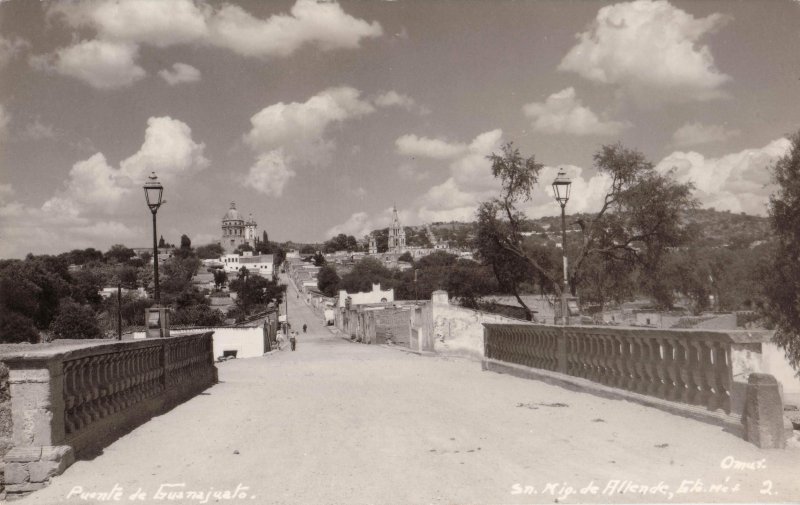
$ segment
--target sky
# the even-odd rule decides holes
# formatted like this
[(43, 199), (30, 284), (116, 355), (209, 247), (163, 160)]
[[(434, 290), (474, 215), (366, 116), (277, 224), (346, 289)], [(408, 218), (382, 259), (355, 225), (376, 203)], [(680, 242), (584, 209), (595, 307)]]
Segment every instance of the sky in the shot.
[(499, 194), (487, 157), (509, 142), (544, 166), (526, 212), (532, 218), (560, 213), (549, 186), (560, 168), (574, 181), (567, 213), (597, 210), (609, 183), (593, 166), (593, 155), (602, 145), (618, 142), (642, 152), (662, 174), (695, 184), (695, 195), (703, 207), (765, 216), (772, 187), (769, 166), (788, 151), (787, 135), (800, 128), (800, 1), (637, 1), (630, 2), (461, 0), (206, 2), (187, 0), (0, 1), (0, 259), (61, 252), (75, 248), (146, 247), (152, 243), (152, 222), (141, 187), (153, 171), (164, 185), (165, 203), (158, 212), (158, 233), (176, 244), (185, 233), (196, 246), (219, 239), (221, 219), (232, 202), (277, 241), (319, 242), (341, 232), (361, 238), (370, 230), (388, 226), (395, 205), (404, 225), (473, 220), (478, 203)]

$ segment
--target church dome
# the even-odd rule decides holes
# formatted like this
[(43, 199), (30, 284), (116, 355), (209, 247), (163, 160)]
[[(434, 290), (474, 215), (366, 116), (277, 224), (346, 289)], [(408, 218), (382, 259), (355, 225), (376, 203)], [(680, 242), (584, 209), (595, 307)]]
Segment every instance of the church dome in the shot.
[(242, 220), (242, 218), (240, 214), (236, 208), (234, 202), (231, 202), (231, 206), (229, 210), (228, 210), (223, 218), (223, 221)]

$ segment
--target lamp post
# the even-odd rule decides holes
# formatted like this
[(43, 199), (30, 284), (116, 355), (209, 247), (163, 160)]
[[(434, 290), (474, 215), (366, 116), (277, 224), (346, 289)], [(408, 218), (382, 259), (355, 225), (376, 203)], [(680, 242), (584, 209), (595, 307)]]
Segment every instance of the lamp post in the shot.
[(562, 229), (562, 244), (563, 266), (563, 284), (561, 292), (561, 304), (562, 324), (567, 325), (568, 310), (567, 306), (566, 293), (568, 286), (568, 270), (566, 246), (566, 234), (565, 207), (569, 199), (571, 186), (571, 181), (566, 175), (563, 169), (560, 169), (557, 177), (552, 184), (555, 197), (561, 207)]
[(152, 173), (143, 187), (145, 193), (147, 204), (152, 214), (153, 220), (153, 252), (154, 274), (154, 295), (155, 305), (158, 306), (160, 301), (158, 266), (157, 227), (156, 229), (156, 214), (159, 208), (163, 204), (162, 200), (163, 188), (161, 184), (158, 180), (154, 172)]

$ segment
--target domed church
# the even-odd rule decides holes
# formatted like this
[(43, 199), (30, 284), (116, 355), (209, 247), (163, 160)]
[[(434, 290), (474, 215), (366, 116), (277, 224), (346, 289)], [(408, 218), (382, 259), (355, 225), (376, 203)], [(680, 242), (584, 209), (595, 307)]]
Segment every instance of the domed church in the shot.
[(257, 240), (257, 225), (251, 213), (246, 221), (236, 208), (235, 202), (231, 202), (230, 207), (222, 219), (222, 235), (220, 243), (227, 254), (231, 254), (242, 244), (248, 244), (254, 248)]

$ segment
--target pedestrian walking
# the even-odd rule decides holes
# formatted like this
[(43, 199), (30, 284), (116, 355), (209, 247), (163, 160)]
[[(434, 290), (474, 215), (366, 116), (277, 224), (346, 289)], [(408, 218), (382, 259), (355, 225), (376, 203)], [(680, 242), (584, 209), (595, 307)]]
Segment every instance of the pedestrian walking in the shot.
[(307, 329), (307, 324), (304, 323), (302, 329), (303, 329), (303, 333), (306, 333)]
[(295, 351), (296, 347), (296, 332), (292, 331), (290, 335), (290, 339), (291, 351)]

